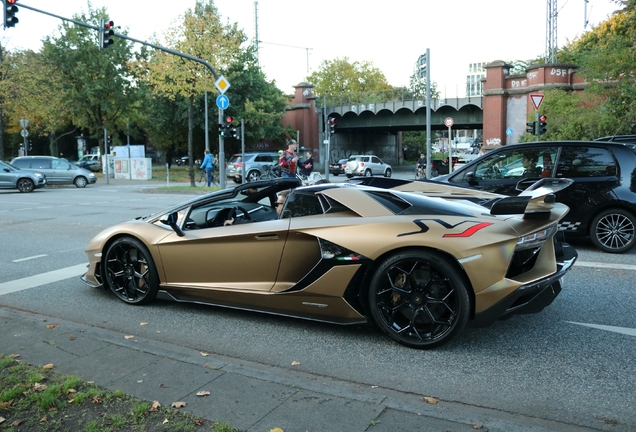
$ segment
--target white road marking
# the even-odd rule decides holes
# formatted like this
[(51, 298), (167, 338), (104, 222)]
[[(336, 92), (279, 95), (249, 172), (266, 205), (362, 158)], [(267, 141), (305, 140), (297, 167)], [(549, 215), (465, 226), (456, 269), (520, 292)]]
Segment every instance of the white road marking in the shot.
[(636, 265), (622, 264), (603, 263), (597, 262), (592, 262), (576, 261), (574, 265), (576, 266), (585, 267), (608, 268), (612, 269), (627, 270), (636, 270)]
[(88, 270), (87, 263), (83, 263), (78, 265), (44, 273), (37, 275), (0, 284), (0, 295), (12, 293), (63, 280), (79, 276), (85, 273)]
[(11, 261), (14, 262), (14, 263), (26, 261), (39, 258), (49, 256), (45, 254), (40, 254), (42, 255), (38, 255), (24, 258)]
[(614, 332), (631, 336), (636, 336), (636, 329), (632, 328), (619, 327), (603, 325), (591, 324), (566, 321), (568, 323), (607, 331)]

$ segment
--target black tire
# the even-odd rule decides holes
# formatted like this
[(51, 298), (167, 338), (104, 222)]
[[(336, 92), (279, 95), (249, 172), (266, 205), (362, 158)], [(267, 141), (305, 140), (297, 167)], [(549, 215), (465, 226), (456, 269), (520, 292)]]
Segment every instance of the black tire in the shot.
[(247, 182), (254, 182), (259, 180), (261, 176), (258, 170), (252, 170), (246, 175)]
[(234, 183), (239, 184), (241, 184), (241, 179), (239, 176), (238, 178), (236, 177), (233, 178)]
[(368, 296), (369, 309), (372, 317), (377, 326), (390, 337), (402, 345), (419, 349), (433, 348), (448, 342), (460, 333), (468, 321), (470, 303), (466, 284), (456, 268), (445, 258), (433, 252), (425, 251), (408, 251), (394, 254), (380, 264), (371, 280)]
[(35, 188), (34, 182), (31, 179), (27, 178), (20, 178), (17, 183), (17, 189), (22, 193), (27, 193), (32, 192)]
[(364, 172), (364, 176), (367, 177), (371, 177), (372, 175), (372, 171), (369, 169), (368, 169)]
[(150, 303), (156, 298), (159, 285), (159, 280), (155, 264), (148, 250), (143, 243), (132, 237), (122, 237), (113, 242), (109, 247), (103, 261), (105, 283), (117, 297), (125, 303), (137, 305)]
[(624, 253), (632, 249), (636, 244), (636, 217), (631, 213), (625, 210), (616, 208), (607, 210), (602, 212), (593, 220), (590, 230), (590, 236), (593, 243), (597, 248), (605, 252), (612, 253)]
[(392, 170), (389, 168), (387, 168), (384, 174), (384, 177), (390, 178), (392, 175)]
[(77, 176), (74, 181), (74, 185), (78, 188), (85, 188), (88, 183), (87, 179), (86, 178), (82, 176)]

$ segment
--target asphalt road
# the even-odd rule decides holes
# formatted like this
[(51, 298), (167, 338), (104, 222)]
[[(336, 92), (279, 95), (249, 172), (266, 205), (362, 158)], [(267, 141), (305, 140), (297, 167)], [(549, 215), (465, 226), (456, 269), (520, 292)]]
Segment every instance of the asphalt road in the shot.
[[(126, 306), (108, 292), (88, 288), (75, 276), (54, 281), (57, 270), (77, 267), (87, 262), (83, 249), (87, 242), (103, 228), (123, 220), (159, 210), (188, 198), (178, 194), (139, 193), (140, 185), (102, 184), (81, 189), (71, 187), (50, 188), (29, 194), (0, 190), (0, 306), (24, 310), (176, 344), (204, 351), (275, 366), (288, 367), (292, 361), (300, 362), (298, 370), (396, 390), (429, 395), (470, 406), (486, 407), (526, 416), (559, 421), (607, 431), (636, 430), (636, 293), (634, 281), (636, 274), (636, 249), (624, 255), (603, 254), (586, 243), (575, 245), (580, 253), (578, 264), (567, 276), (564, 290), (554, 303), (540, 314), (514, 317), (483, 329), (468, 329), (449, 345), (433, 351), (419, 351), (399, 346), (371, 326), (344, 327), (225, 309), (160, 301), (144, 307)], [(237, 271), (245, 271), (249, 264), (236, 257)], [(31, 288), (13, 291), (22, 282)], [(139, 322), (149, 322), (141, 328)]]

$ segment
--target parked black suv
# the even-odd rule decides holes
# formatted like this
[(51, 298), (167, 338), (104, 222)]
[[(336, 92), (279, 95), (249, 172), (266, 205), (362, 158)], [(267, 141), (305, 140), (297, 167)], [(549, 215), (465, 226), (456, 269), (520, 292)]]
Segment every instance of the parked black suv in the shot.
[(575, 182), (569, 187), (556, 194), (556, 200), (570, 206), (570, 211), (559, 226), (568, 237), (589, 237), (596, 247), (609, 253), (624, 253), (636, 246), (636, 144), (610, 141), (556, 141), (527, 143), (504, 146), (488, 153), (461, 167), (453, 173), (435, 178), (434, 180), (460, 186), (466, 186), (499, 194), (516, 195), (542, 177), (571, 178)]

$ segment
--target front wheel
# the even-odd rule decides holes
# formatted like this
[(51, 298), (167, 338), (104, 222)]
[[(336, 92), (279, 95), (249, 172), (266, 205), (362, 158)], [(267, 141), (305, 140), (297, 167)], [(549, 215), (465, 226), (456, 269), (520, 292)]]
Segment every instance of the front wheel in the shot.
[(392, 174), (392, 170), (389, 168), (387, 168), (384, 174), (384, 177), (386, 177), (390, 178)]
[(605, 252), (612, 253), (623, 253), (632, 249), (636, 244), (635, 230), (636, 226), (636, 217), (631, 213), (622, 209), (610, 209), (599, 214), (593, 221), (591, 226), (590, 235), (593, 244), (599, 249)]
[(149, 303), (155, 299), (158, 291), (159, 280), (155, 264), (146, 246), (138, 240), (132, 237), (123, 237), (112, 243), (108, 249), (103, 262), (105, 282), (116, 296), (125, 303), (139, 305)]
[(371, 316), (378, 327), (399, 343), (413, 348), (424, 349), (433, 348), (449, 342), (465, 327), (469, 317), (469, 299), (466, 284), (456, 268), (445, 258), (435, 253), (427, 251), (398, 252), (382, 262), (371, 279), (368, 300)]
[(74, 181), (75, 186), (78, 188), (84, 188), (87, 184), (88, 183), (86, 178), (82, 176), (78, 176)]
[(23, 178), (18, 180), (17, 185), (17, 189), (22, 193), (28, 193), (33, 191), (35, 187), (34, 183), (31, 179), (25, 178)]
[(246, 177), (247, 178), (247, 182), (254, 182), (259, 180), (261, 176), (259, 172), (255, 170), (253, 170), (248, 173)]

